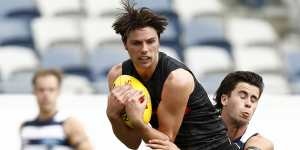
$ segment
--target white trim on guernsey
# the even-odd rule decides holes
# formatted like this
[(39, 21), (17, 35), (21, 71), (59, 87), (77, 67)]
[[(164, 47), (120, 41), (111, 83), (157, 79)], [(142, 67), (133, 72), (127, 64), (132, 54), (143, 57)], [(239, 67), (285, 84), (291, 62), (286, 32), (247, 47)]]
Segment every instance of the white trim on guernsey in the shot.
[[(48, 148), (46, 146), (42, 145), (36, 145), (34, 146), (28, 146), (24, 147), (24, 149), (22, 150), (48, 150)], [(73, 150), (69, 148), (64, 146), (56, 146), (51, 149), (52, 150)]]
[(61, 125), (51, 125), (49, 126), (25, 126), (21, 132), (22, 138), (27, 139), (34, 139), (47, 138), (64, 139), (65, 139), (66, 136), (65, 135), (63, 129)]

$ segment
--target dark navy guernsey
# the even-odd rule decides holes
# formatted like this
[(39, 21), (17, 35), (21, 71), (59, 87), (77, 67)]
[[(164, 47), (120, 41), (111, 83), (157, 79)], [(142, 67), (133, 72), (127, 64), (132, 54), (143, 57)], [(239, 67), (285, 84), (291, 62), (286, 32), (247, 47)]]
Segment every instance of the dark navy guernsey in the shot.
[(64, 122), (67, 118), (66, 116), (61, 114), (62, 113), (57, 113), (52, 117), (47, 120), (43, 121), (42, 121), (37, 118), (31, 121), (27, 121), (23, 123), (20, 130), (20, 134), (22, 143), (22, 150), (72, 150), (73, 146), (69, 143), (69, 140), (66, 135), (63, 126)]

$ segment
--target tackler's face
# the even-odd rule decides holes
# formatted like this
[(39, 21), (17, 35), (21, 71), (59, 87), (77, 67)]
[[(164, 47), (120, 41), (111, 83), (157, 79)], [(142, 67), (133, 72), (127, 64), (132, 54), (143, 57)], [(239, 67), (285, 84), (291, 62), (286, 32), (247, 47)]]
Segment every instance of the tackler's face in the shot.
[(253, 85), (243, 82), (239, 82), (235, 87), (231, 94), (226, 96), (222, 98), (223, 109), (229, 117), (233, 121), (241, 125), (243, 125), (248, 124), (252, 117), (257, 107), (258, 102), (259, 98), (259, 88)]
[(126, 43), (124, 43), (126, 49), (135, 67), (139, 70), (148, 69), (152, 69), (154, 70), (157, 63), (158, 63), (158, 59), (159, 47), (160, 45), (158, 35), (155, 29), (151, 27), (142, 27), (144, 28), (139, 28), (131, 31), (128, 35)]

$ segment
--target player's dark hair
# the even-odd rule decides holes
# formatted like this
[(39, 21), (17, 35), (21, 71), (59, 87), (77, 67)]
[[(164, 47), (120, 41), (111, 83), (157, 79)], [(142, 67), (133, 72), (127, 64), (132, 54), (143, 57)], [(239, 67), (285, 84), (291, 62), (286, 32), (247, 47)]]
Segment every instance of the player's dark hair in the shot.
[(223, 106), (221, 102), (221, 97), (224, 93), (225, 94), (230, 96), (232, 91), (233, 91), (238, 83), (243, 82), (244, 82), (257, 87), (259, 88), (259, 97), (260, 97), (263, 91), (264, 85), (263, 80), (261, 76), (253, 72), (247, 71), (236, 71), (231, 73), (230, 73), (224, 78), (216, 92), (214, 100), (215, 100), (217, 109), (221, 110)]
[(160, 34), (164, 31), (168, 23), (166, 18), (162, 16), (158, 15), (157, 15), (151, 10), (149, 8), (143, 7), (139, 9), (134, 8), (135, 4), (135, 2), (131, 3), (127, 0), (122, 0), (121, 2), (123, 6), (123, 12), (121, 12), (116, 20), (113, 24), (112, 26), (116, 33), (121, 35), (123, 43), (126, 43), (128, 35), (130, 32), (136, 29), (146, 27), (151, 27), (155, 29), (157, 33), (159, 38), (160, 38)]

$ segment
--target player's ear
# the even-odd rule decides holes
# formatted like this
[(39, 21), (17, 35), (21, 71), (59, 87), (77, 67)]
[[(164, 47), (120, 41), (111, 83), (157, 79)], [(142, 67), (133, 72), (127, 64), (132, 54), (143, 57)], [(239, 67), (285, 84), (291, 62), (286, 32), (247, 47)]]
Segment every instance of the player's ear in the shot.
[(221, 102), (223, 106), (226, 106), (228, 102), (228, 95), (224, 94), (222, 94), (221, 98)]

